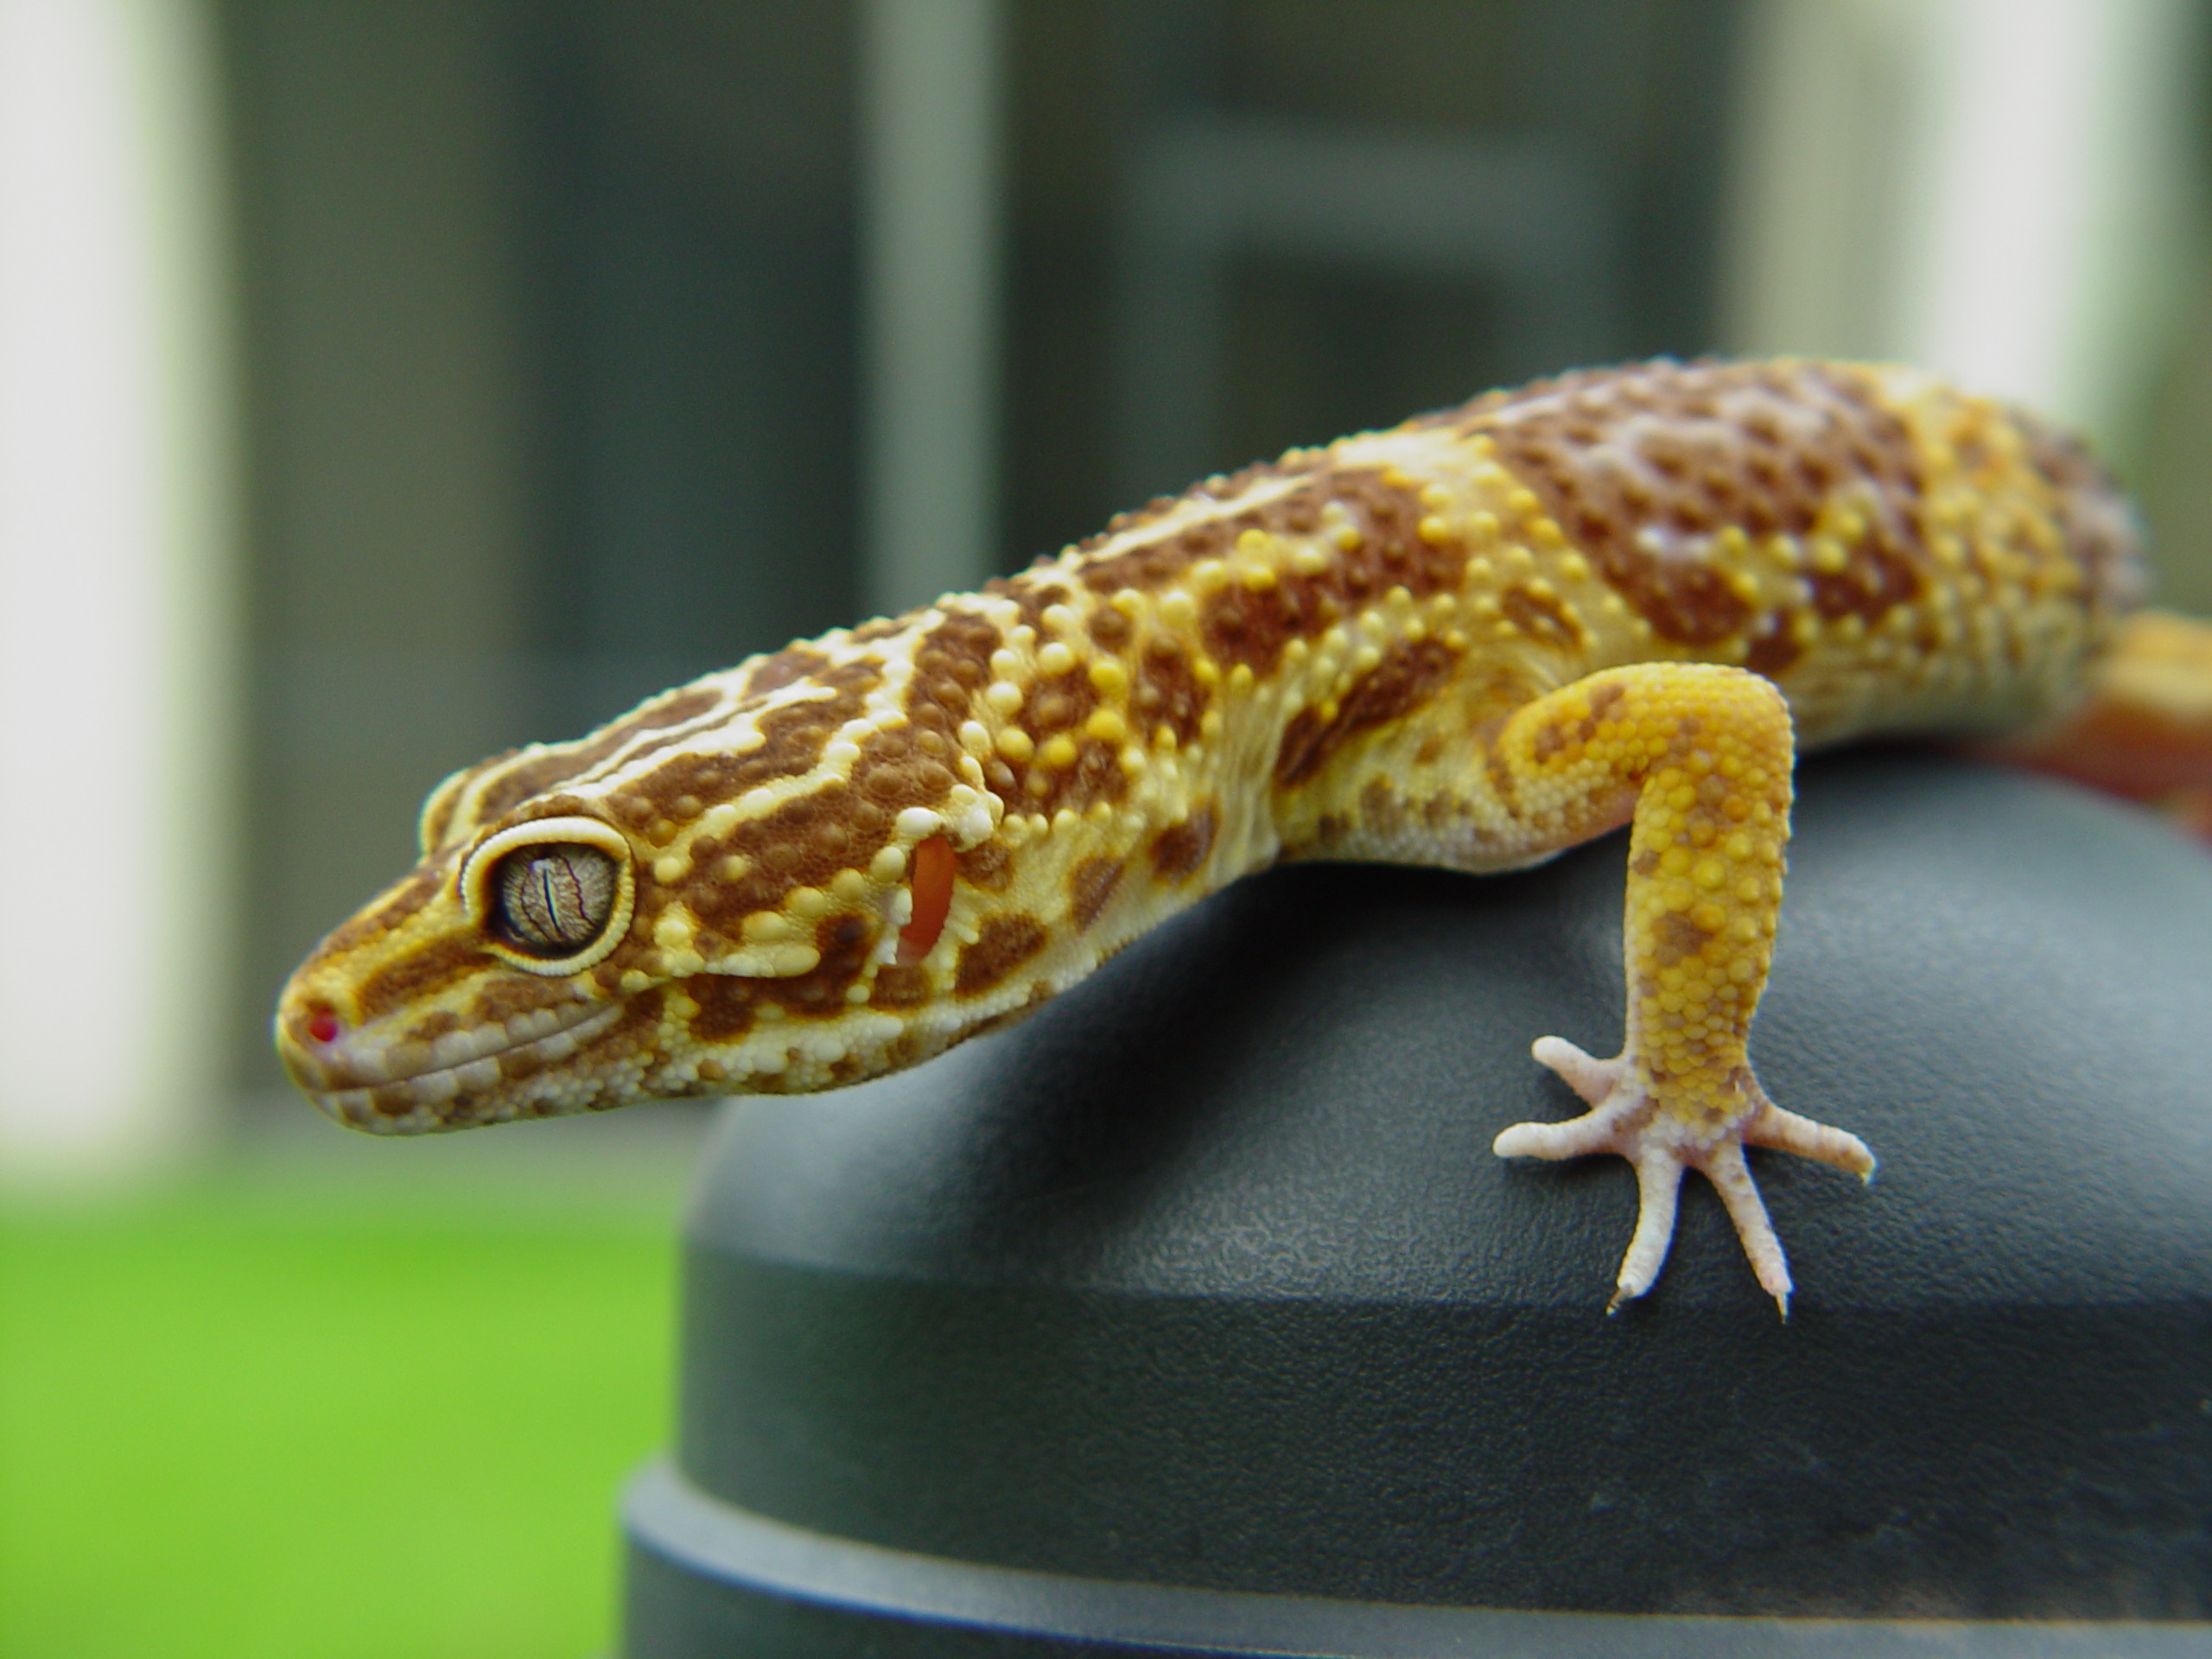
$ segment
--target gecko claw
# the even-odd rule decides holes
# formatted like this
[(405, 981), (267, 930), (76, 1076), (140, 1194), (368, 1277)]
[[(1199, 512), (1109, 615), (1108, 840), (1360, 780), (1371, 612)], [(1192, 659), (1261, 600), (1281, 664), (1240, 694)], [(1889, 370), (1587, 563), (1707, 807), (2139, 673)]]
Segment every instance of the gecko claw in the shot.
[(1745, 1146), (1762, 1146), (1817, 1160), (1871, 1179), (1874, 1156), (1856, 1136), (1773, 1106), (1746, 1070), (1738, 1076), (1743, 1109), (1716, 1128), (1683, 1120), (1667, 1109), (1659, 1090), (1633, 1053), (1600, 1060), (1561, 1039), (1547, 1037), (1534, 1044), (1532, 1053), (1590, 1103), (1588, 1112), (1561, 1122), (1520, 1122), (1497, 1134), (1492, 1149), (1499, 1156), (1560, 1160), (1602, 1153), (1624, 1157), (1637, 1171), (1639, 1198), (1635, 1231), (1621, 1262), (1608, 1315), (1647, 1293), (1659, 1275), (1671, 1245), (1683, 1174), (1699, 1169), (1723, 1200), (1758, 1281), (1786, 1323), (1793, 1285), (1783, 1251), (1745, 1158)]

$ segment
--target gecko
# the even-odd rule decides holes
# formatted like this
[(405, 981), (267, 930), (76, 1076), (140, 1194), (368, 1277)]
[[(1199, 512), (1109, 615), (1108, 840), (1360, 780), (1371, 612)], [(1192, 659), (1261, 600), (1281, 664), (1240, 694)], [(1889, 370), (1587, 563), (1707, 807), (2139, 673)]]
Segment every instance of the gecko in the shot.
[(1747, 1051), (1779, 921), (1796, 753), (1872, 734), (2050, 731), (2120, 664), (2174, 658), (2212, 685), (2211, 630), (2139, 610), (2145, 579), (2129, 503), (2082, 443), (2033, 416), (1900, 365), (1669, 359), (1566, 374), (1205, 480), (983, 589), (760, 656), (665, 693), (580, 741), (526, 747), (453, 774), (425, 802), (418, 867), (322, 941), (283, 992), (275, 1038), (290, 1077), (340, 1124), (406, 1135), (613, 1108), (639, 1098), (827, 1090), (910, 1066), (1023, 1016), (1163, 920), (1242, 876), (1287, 860), (1378, 861), (1481, 873), (1522, 869), (1626, 824), (1624, 1046), (1610, 1058), (1546, 1035), (1532, 1052), (1588, 1105), (1578, 1118), (1503, 1128), (1494, 1148), (1503, 1158), (1619, 1154), (1635, 1167), (1639, 1207), (1607, 1311), (1647, 1292), (1665, 1262), (1684, 1173), (1699, 1170), (1723, 1198), (1758, 1281), (1787, 1318), (1792, 1279), (1744, 1154), (1772, 1147), (1871, 1179), (1876, 1158), (1861, 1139), (1768, 1099)]

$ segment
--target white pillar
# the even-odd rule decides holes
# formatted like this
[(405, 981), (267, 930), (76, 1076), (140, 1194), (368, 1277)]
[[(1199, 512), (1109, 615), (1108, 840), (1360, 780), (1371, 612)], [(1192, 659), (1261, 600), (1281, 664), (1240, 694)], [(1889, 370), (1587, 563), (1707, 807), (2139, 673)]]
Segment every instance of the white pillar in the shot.
[(131, 1172), (171, 1160), (202, 1139), (219, 1095), (236, 912), (232, 876), (234, 590), (230, 365), (213, 22), (200, 0), (0, 0), (0, 1181)]
[(1754, 10), (1738, 143), (1723, 332), (1732, 350), (1897, 358), (1935, 369), (1969, 388), (2024, 401), (2125, 448), (2175, 321), (2176, 280), (2197, 222), (2188, 122), (2194, 88), (2196, 9), (2190, 0), (1765, 0)]
[(874, 611), (891, 614), (978, 583), (989, 572), (995, 538), (1001, 168), (999, 149), (1001, 20), (998, 0), (862, 0), (859, 10), (863, 442), (863, 602)]
[(1898, 353), (1974, 388), (2013, 397), (2119, 442), (2174, 320), (2174, 283), (2195, 214), (2186, 175), (2197, 57), (2191, 46), (2195, 8), (2184, 0), (1948, 0), (1931, 10), (1920, 152), (1906, 183), (1908, 213), (1897, 283)]

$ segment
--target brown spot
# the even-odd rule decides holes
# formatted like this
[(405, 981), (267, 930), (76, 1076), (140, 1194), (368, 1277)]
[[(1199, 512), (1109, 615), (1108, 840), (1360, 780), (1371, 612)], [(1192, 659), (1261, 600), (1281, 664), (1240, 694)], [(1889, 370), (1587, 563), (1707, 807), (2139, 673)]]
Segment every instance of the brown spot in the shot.
[(869, 1001), (872, 1007), (888, 1009), (904, 1009), (920, 1006), (930, 1001), (933, 994), (930, 976), (923, 965), (890, 963), (880, 968), (874, 982)]
[(845, 993), (858, 980), (865, 968), (877, 931), (860, 916), (849, 914), (823, 918), (817, 925), (814, 943), (822, 958), (816, 968), (803, 975), (754, 982), (758, 996), (778, 1003), (791, 1014), (818, 1019), (840, 1015), (849, 1007)]
[(1872, 379), (1850, 369), (1810, 364), (1678, 364), (1664, 361), (1581, 373), (1477, 400), (1462, 430), (1489, 435), (1506, 465), (1535, 491), (1546, 511), (1663, 640), (1708, 648), (1747, 632), (1753, 610), (1725, 581), (1705, 542), (1713, 527), (1735, 524), (1754, 537), (1810, 534), (1829, 505), (1848, 501), (1866, 521), (1841, 572), (1812, 576), (1815, 606), (1826, 617), (1856, 613), (1872, 622), (1923, 588), (1927, 565), (1918, 455), (1904, 423), (1881, 403)]
[(497, 1056), (498, 1066), (502, 1077), (510, 1082), (523, 1081), (545, 1069), (550, 1062), (523, 1048), (508, 1050)]
[(960, 879), (985, 892), (997, 893), (1004, 891), (1012, 879), (1014, 859), (1012, 850), (996, 839), (988, 839), (957, 854), (957, 863)]
[(1095, 922), (1116, 890), (1123, 871), (1122, 861), (1110, 856), (1098, 856), (1084, 861), (1070, 874), (1069, 885), (1072, 913), (1079, 928), (1087, 929)]
[(974, 694), (989, 682), (988, 658), (1002, 642), (998, 629), (985, 619), (955, 610), (922, 637), (916, 648), (914, 677), (908, 690), (907, 710), (917, 722), (950, 731), (967, 716)]
[(594, 1049), (609, 1052), (647, 1055), (655, 1065), (664, 1060), (655, 1041), (664, 1015), (665, 986), (655, 985), (631, 998), (610, 1030), (594, 1043)]
[(1762, 631), (1755, 632), (1743, 665), (1750, 671), (1773, 679), (1787, 671), (1802, 656), (1804, 649), (1785, 613), (1774, 613), (1762, 620)]
[(804, 642), (795, 642), (782, 651), (762, 658), (747, 674), (740, 693), (745, 700), (753, 699), (817, 674), (829, 664), (830, 658), (816, 647)]
[[(1071, 736), (1098, 705), (1099, 696), (1080, 665), (1062, 674), (1037, 680), (1029, 686), (1012, 723), (1025, 730), (1040, 747), (1050, 739), (1065, 734), (1077, 745), (1072, 765), (1054, 766), (1039, 758), (1029, 762), (1020, 781), (1019, 796), (1008, 804), (1049, 815), (1064, 807), (1078, 812), (1097, 801), (1118, 802), (1127, 795), (1128, 779), (1119, 765), (1116, 748), (1099, 740)], [(995, 782), (995, 774), (987, 772), (987, 779)]]
[(1139, 663), (1131, 697), (1131, 708), (1142, 733), (1147, 736), (1163, 724), (1173, 734), (1179, 744), (1186, 746), (1198, 736), (1210, 694), (1198, 682), (1185, 652), (1172, 640), (1157, 638), (1147, 644)]
[(495, 964), (495, 959), (467, 938), (454, 937), (437, 940), (374, 971), (361, 982), (355, 995), (359, 1017), (365, 1022), (378, 1019), (404, 1005)]
[(1533, 758), (1541, 764), (1566, 750), (1588, 745), (1616, 706), (1624, 699), (1627, 689), (1617, 681), (1610, 681), (1599, 685), (1589, 696), (1586, 713), (1571, 721), (1554, 718), (1546, 721), (1535, 734), (1531, 742)]
[(1086, 620), (1087, 629), (1092, 639), (1103, 650), (1117, 654), (1125, 650), (1132, 636), (1133, 625), (1122, 613), (1110, 605), (1093, 605)]
[[(465, 824), (449, 806), (429, 844), (441, 845), (457, 831), (493, 823), (533, 797), (580, 778), (620, 753), (639, 736), (679, 727), (722, 708), (724, 698), (719, 691), (700, 689), (664, 695), (580, 741), (512, 752), (481, 764), (465, 779), (464, 787), (475, 786), (477, 794)], [(463, 791), (454, 791), (452, 804), (457, 807)]]
[(410, 1090), (402, 1084), (377, 1088), (371, 1095), (371, 1107), (378, 1116), (395, 1119), (408, 1117), (417, 1109)]
[[(700, 918), (704, 930), (731, 942), (740, 938), (745, 916), (777, 908), (791, 888), (802, 886), (823, 887), (843, 868), (865, 867), (874, 853), (888, 841), (895, 810), (841, 781), (831, 781), (759, 818), (740, 822), (723, 837), (701, 836), (692, 843), (692, 871), (674, 890), (662, 888), (647, 870), (639, 873), (638, 916), (648, 938), (651, 922), (671, 898), (681, 898)], [(749, 868), (734, 880), (725, 877), (721, 867), (733, 853), (748, 860)]]
[[(1459, 586), (1465, 556), (1465, 546), (1448, 536), (1432, 544), (1417, 534), (1426, 510), (1414, 490), (1387, 480), (1379, 468), (1330, 466), (1323, 452), (1308, 452), (1193, 488), (1182, 499), (1204, 504), (1234, 499), (1262, 481), (1296, 480), (1262, 505), (1199, 518), (1170, 536), (1112, 555), (1080, 560), (1077, 573), (1085, 585), (1103, 595), (1127, 587), (1142, 591), (1164, 588), (1202, 559), (1224, 556), (1248, 529), (1280, 536), (1311, 537), (1327, 504), (1338, 507), (1358, 537), (1351, 550), (1332, 549), (1326, 568), (1313, 575), (1281, 570), (1274, 586), (1255, 594), (1236, 584), (1210, 597), (1201, 615), (1201, 627), (1209, 653), (1228, 665), (1247, 663), (1258, 673), (1271, 671), (1288, 639), (1317, 635), (1348, 612), (1397, 585), (1418, 597)], [(1077, 550), (1091, 555), (1110, 533)]]
[(1585, 641), (1584, 631), (1566, 607), (1554, 597), (1534, 592), (1525, 587), (1516, 586), (1508, 588), (1500, 597), (1500, 608), (1505, 619), (1513, 624), (1522, 634), (1543, 645), (1565, 652), (1580, 651)]
[(1312, 487), (1318, 499), (1330, 499), (1345, 510), (1360, 538), (1355, 549), (1338, 552), (1328, 569), (1306, 581), (1345, 610), (1353, 609), (1394, 587), (1403, 586), (1418, 600), (1440, 591), (1456, 590), (1463, 582), (1466, 550), (1457, 538), (1448, 536), (1433, 543), (1421, 538), (1417, 529), (1427, 511), (1416, 490), (1389, 481), (1379, 470), (1363, 468), (1330, 468), (1318, 475)]
[(2011, 413), (2024, 438), (2029, 463), (2055, 495), (2054, 511), (2069, 556), (2080, 569), (2092, 601), (2117, 608), (2128, 609), (2142, 599), (2147, 580), (2133, 513), (2113, 477), (2078, 439), (2050, 426), (2027, 411), (2014, 410)]
[(1467, 804), (1463, 798), (1451, 792), (1440, 792), (1423, 799), (1420, 808), (1422, 821), (1432, 831), (1444, 834), (1467, 823)]
[(1249, 665), (1258, 675), (1272, 674), (1281, 659), (1283, 647), (1291, 638), (1311, 638), (1323, 632), (1342, 614), (1342, 604), (1324, 576), (1281, 575), (1273, 587), (1255, 593), (1234, 584), (1211, 597), (1200, 616), (1200, 630), (1209, 652), (1223, 664)]
[(1327, 563), (1319, 571), (1280, 570), (1273, 585), (1255, 592), (1234, 583), (1208, 599), (1199, 624), (1209, 653), (1230, 666), (1244, 663), (1262, 676), (1274, 671), (1288, 640), (1317, 637), (1340, 619), (1393, 588), (1402, 587), (1417, 599), (1460, 586), (1466, 550), (1454, 536), (1427, 541), (1417, 532), (1426, 511), (1416, 492), (1369, 468), (1325, 467), (1299, 487), (1266, 505), (1220, 522), (1221, 539), (1230, 543), (1248, 528), (1284, 536), (1310, 537), (1325, 501), (1340, 510), (1357, 535), (1351, 548), (1332, 547)]
[(1174, 884), (1187, 879), (1203, 867), (1208, 858), (1218, 829), (1218, 817), (1215, 807), (1208, 803), (1179, 823), (1165, 827), (1153, 839), (1149, 851), (1154, 871), (1163, 880)]
[(634, 713), (614, 722), (607, 730), (633, 735), (649, 731), (662, 730), (686, 724), (723, 706), (723, 694), (716, 690), (702, 687), (664, 695), (648, 702)]
[(852, 785), (863, 798), (890, 815), (911, 805), (934, 806), (941, 804), (956, 782), (954, 773), (941, 761), (922, 749), (913, 731), (877, 731), (865, 739), (851, 771)]
[(1313, 776), (1338, 750), (1358, 734), (1402, 717), (1427, 701), (1449, 677), (1458, 656), (1439, 640), (1427, 639), (1415, 643), (1400, 642), (1339, 701), (1336, 715), (1325, 722), (1314, 709), (1304, 710), (1288, 724), (1276, 759), (1275, 777), (1278, 786), (1291, 787)]
[(962, 947), (957, 963), (954, 988), (957, 995), (970, 996), (997, 985), (1013, 970), (1042, 950), (1049, 938), (1046, 928), (1031, 916), (1016, 914), (993, 916), (982, 922), (976, 941)]
[(1052, 568), (1050, 561), (1040, 560), (1032, 569), (1010, 577), (994, 578), (984, 584), (984, 594), (1012, 600), (1020, 610), (1022, 621), (1043, 636), (1046, 632), (1042, 613), (1053, 605), (1068, 603), (1072, 596), (1065, 583), (1057, 575), (1044, 575), (1044, 571)]
[(1482, 723), (1474, 733), (1493, 799), (1508, 812), (1517, 816), (1519, 811), (1517, 779), (1497, 741), (1506, 721), (1506, 716), (1498, 716)]
[(444, 863), (419, 868), (390, 893), (332, 932), (319, 944), (315, 954), (317, 960), (343, 954), (368, 941), (383, 936), (428, 906), (443, 887), (448, 873)]
[(753, 1027), (757, 1014), (760, 982), (751, 978), (709, 973), (690, 976), (677, 982), (699, 1008), (689, 1022), (689, 1035), (700, 1043), (727, 1043), (742, 1037)]
[(595, 816), (597, 808), (580, 796), (564, 791), (543, 796), (533, 801), (525, 813), (522, 815), (524, 820), (552, 816)]
[(491, 977), (477, 993), (469, 1009), (470, 1020), (479, 1025), (501, 1024), (515, 1015), (570, 1003), (573, 995), (566, 980), (507, 971)]
[[(705, 807), (733, 798), (761, 784), (780, 778), (802, 775), (810, 770), (838, 728), (864, 710), (867, 694), (881, 680), (881, 664), (859, 661), (822, 671), (814, 683), (829, 695), (784, 703), (760, 716), (760, 746), (747, 753), (694, 753), (677, 755), (630, 785), (630, 800), (642, 800), (670, 820), (686, 821)], [(678, 812), (676, 804), (688, 798), (694, 804), (689, 812)]]
[(404, 1033), (406, 1039), (427, 1044), (462, 1027), (462, 1021), (458, 1014), (450, 1009), (437, 1009), (410, 1025)]
[(1218, 519), (1203, 519), (1171, 535), (1165, 533), (1114, 555), (1099, 557), (1096, 550), (1153, 520), (1162, 518), (1184, 500), (1212, 496), (1205, 485), (1198, 485), (1180, 498), (1157, 498), (1139, 515), (1117, 515), (1102, 533), (1077, 545), (1077, 573), (1087, 588), (1104, 595), (1126, 588), (1145, 592), (1166, 586), (1197, 559), (1217, 555), (1229, 539)]
[[(448, 812), (430, 845), (444, 845), (448, 837), (495, 821), (516, 806), (550, 788), (582, 776), (624, 747), (634, 734), (607, 733), (580, 743), (512, 751), (482, 765), (483, 776), (467, 780), (480, 789), (465, 819), (455, 810)], [(466, 786), (454, 797), (455, 809)]]
[(1128, 779), (1120, 766), (1116, 747), (1096, 739), (1079, 739), (1074, 765), (1058, 768), (1038, 760), (1029, 764), (1023, 777), (1020, 798), (1029, 810), (1049, 816), (1063, 808), (1079, 812), (1096, 801), (1119, 802), (1126, 797)]
[(1038, 741), (1083, 722), (1097, 705), (1098, 696), (1080, 664), (1057, 677), (1039, 677), (1027, 689), (1023, 703), (1014, 720)]
[(1406, 817), (1404, 805), (1387, 779), (1376, 778), (1369, 781), (1360, 792), (1359, 804), (1363, 820), (1372, 833), (1386, 836), (1395, 835), (1404, 827)]
[(1652, 966), (1662, 969), (1688, 957), (1698, 956), (1715, 936), (1681, 912), (1667, 912), (1654, 924)]

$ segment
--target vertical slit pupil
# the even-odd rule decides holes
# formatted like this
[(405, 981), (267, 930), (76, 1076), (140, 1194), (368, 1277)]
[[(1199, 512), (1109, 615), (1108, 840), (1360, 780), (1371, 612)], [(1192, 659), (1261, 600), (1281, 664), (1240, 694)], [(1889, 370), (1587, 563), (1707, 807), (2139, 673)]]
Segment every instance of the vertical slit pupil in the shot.
[(613, 861), (601, 849), (579, 843), (558, 843), (510, 854), (499, 868), (499, 929), (508, 944), (531, 953), (563, 954), (588, 945), (605, 926), (613, 906), (617, 876)]

